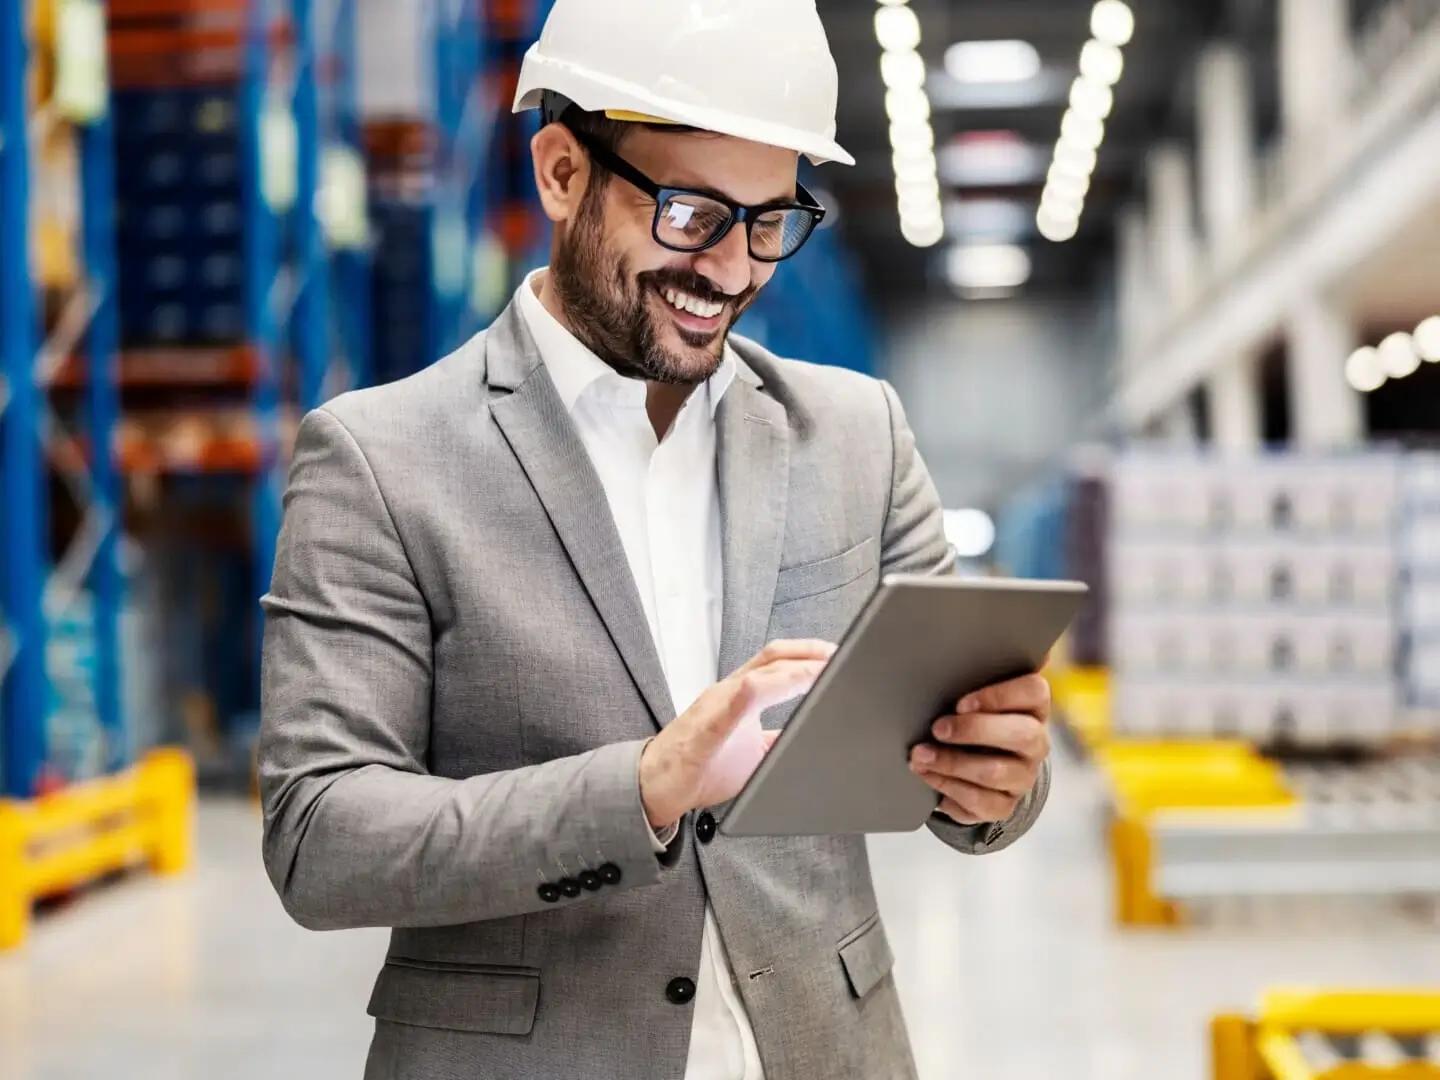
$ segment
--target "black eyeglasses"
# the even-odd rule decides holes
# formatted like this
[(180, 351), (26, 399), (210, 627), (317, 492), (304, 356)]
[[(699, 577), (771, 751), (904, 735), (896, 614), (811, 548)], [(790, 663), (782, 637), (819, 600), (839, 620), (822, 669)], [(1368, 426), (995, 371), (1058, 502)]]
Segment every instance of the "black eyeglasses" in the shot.
[(790, 258), (804, 245), (827, 212), (802, 185), (797, 184), (797, 201), (774, 201), (756, 206), (741, 206), (715, 192), (662, 186), (590, 137), (570, 129), (597, 162), (656, 201), (656, 210), (652, 227), (653, 238), (663, 247), (677, 252), (698, 253), (719, 244), (739, 221), (746, 226), (749, 254), (758, 261), (772, 263)]

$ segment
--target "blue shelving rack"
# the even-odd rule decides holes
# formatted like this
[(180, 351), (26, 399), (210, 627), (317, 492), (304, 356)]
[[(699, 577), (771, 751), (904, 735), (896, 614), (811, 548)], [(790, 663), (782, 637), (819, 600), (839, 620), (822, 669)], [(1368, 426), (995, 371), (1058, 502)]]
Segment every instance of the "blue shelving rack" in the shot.
[[(0, 611), (5, 637), (0, 653), (0, 768), (4, 794), (21, 799), (35, 795), (47, 763), (46, 726), (51, 704), (47, 668), (48, 511), (44, 441), (51, 417), (39, 366), (45, 343), (39, 341), (38, 306), (30, 270), (29, 127), (25, 95), (30, 56), (23, 5), (11, 2), (0, 7), (0, 355), (4, 378), (0, 407), (0, 493), (5, 511), (0, 521)], [(90, 553), (79, 552), (82, 566), (67, 558), (72, 583), (88, 587), (94, 642), (93, 703), (104, 742), (104, 766), (113, 771), (129, 762), (131, 754), (121, 710), (118, 621), (124, 597), (118, 558), (120, 487), (114, 452), (114, 433), (119, 411), (116, 353), (118, 338), (113, 194), (114, 146), (108, 109), (78, 125), (80, 158), (82, 285), (89, 315), (84, 337), (88, 371), (85, 415), (90, 448), (88, 474), (74, 484), (75, 494), (85, 500), (82, 536), (94, 537)]]

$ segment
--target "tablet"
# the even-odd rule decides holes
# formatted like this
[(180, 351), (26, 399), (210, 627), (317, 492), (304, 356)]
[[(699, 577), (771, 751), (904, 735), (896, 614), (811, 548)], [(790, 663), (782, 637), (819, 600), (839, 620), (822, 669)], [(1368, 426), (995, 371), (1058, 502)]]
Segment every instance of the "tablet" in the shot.
[(1089, 588), (1080, 582), (887, 575), (842, 639), (837, 650), (721, 822), (720, 831), (731, 836), (803, 835), (911, 831), (923, 824), (939, 803), (940, 795), (909, 770), (910, 748), (928, 738), (930, 726), (969, 692), (1038, 670), (1046, 655), (1078, 611)]

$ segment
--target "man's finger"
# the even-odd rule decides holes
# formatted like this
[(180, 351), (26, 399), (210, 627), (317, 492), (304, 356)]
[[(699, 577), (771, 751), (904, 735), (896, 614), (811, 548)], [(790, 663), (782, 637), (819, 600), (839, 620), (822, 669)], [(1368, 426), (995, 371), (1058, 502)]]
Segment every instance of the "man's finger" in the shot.
[(716, 707), (703, 713), (695, 731), (695, 746), (699, 754), (707, 757), (717, 751), (746, 715), (759, 712), (792, 699), (807, 691), (825, 667), (825, 660), (777, 660), (738, 676), (733, 676), (717, 686)]
[(756, 654), (739, 667), (733, 674), (741, 675), (779, 660), (828, 660), (838, 647), (833, 643), (819, 639), (776, 639), (769, 642)]
[(762, 738), (765, 749), (767, 753), (774, 745), (780, 736), (781, 730), (770, 730), (762, 732)]
[(984, 688), (960, 699), (956, 707), (957, 713), (989, 712), (993, 713), (1014, 712), (1027, 712), (1039, 716), (1048, 716), (1051, 704), (1051, 688), (1048, 680), (1040, 674), (1031, 674)]
[(1017, 755), (1032, 761), (1043, 759), (1049, 753), (1050, 739), (1047, 727), (1032, 715), (1024, 713), (969, 713), (942, 717), (932, 724), (932, 734), (939, 743), (956, 746), (983, 747)]
[(1020, 797), (1033, 787), (1035, 776), (1035, 766), (1023, 759), (1007, 754), (979, 754), (925, 744), (912, 751), (911, 769), (923, 775), (937, 775), (962, 780), (971, 785), (999, 794), (1011, 797)]
[(976, 822), (1003, 821), (1010, 817), (1018, 804), (1018, 798), (989, 790), (959, 779), (931, 774), (922, 774), (922, 778), (933, 788), (952, 801)]

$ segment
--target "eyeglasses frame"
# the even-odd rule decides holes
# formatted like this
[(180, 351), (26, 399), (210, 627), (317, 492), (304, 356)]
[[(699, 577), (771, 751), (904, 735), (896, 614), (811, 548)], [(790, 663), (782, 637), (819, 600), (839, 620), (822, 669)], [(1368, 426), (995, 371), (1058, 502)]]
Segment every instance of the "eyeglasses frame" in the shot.
[[(754, 206), (744, 206), (713, 190), (661, 185), (614, 152), (600, 144), (596, 139), (576, 130), (567, 124), (567, 128), (599, 165), (627, 182), (655, 201), (656, 207), (652, 225), (652, 238), (662, 247), (679, 253), (694, 254), (708, 250), (722, 242), (738, 222), (746, 225), (747, 254), (756, 261), (774, 264), (790, 259), (804, 247), (826, 216), (827, 210), (801, 183), (796, 184), (797, 200), (775, 200)], [(698, 247), (677, 247), (661, 239), (659, 232), (662, 210), (671, 197), (677, 195), (698, 196), (719, 203), (729, 211), (729, 219), (710, 240)], [(804, 237), (792, 252), (776, 257), (756, 256), (753, 246), (753, 225), (758, 216), (778, 210), (803, 210), (811, 214), (811, 224)]]

